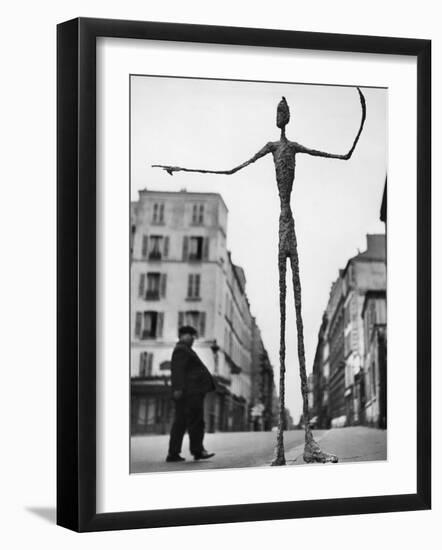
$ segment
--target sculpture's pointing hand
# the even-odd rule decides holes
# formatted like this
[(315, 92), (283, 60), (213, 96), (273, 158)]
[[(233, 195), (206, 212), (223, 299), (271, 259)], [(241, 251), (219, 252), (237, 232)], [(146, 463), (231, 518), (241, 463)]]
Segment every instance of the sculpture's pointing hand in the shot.
[(229, 170), (217, 170), (197, 169), (193, 169), (175, 166), (161, 165), (151, 165), (152, 167), (156, 167), (164, 169), (169, 175), (173, 175), (173, 172), (177, 171), (197, 173), (210, 174), (231, 175), (251, 164), (255, 162), (262, 157), (271, 152), (273, 147), (272, 143), (267, 143), (262, 149), (255, 154), (252, 158), (245, 162)]
[(174, 171), (176, 171), (180, 170), (180, 168), (166, 165), (151, 165), (152, 167), (156, 167), (161, 168), (167, 172), (168, 174), (172, 176)]

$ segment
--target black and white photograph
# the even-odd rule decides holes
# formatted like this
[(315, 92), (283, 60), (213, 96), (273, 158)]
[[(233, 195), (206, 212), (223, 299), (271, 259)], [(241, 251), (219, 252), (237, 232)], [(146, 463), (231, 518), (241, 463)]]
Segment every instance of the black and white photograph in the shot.
[(4, 4), (2, 68), (8, 84), (1, 87), (3, 146), (2, 171), (2, 400), (2, 548), (26, 549), (43, 540), (45, 550), (137, 547), (184, 550), (199, 544), (214, 550), (238, 549), (269, 550), (278, 545), (329, 550), (435, 547), (441, 524), (442, 399), (437, 395), (442, 382), (440, 334), (442, 330), (442, 218), (436, 205), (442, 204), (442, 166), (439, 98), (442, 94), (442, 37), (436, 2), (394, 4), (376, 0), (359, 6), (347, 0), (294, 3), (285, 1), (154, 2), (87, 0), (25, 2)]
[(388, 88), (343, 86), (314, 83), (243, 81), (132, 74), (129, 79), (130, 94), (130, 362), (130, 474), (254, 467), (320, 465), (387, 460), (387, 232)]

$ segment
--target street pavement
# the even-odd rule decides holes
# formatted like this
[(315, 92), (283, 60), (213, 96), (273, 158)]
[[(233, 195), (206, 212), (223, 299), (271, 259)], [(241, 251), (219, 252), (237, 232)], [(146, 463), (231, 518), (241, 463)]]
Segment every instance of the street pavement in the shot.
[[(387, 432), (384, 430), (380, 430), (363, 426), (354, 426), (345, 428), (329, 430), (318, 437), (316, 439), (323, 451), (337, 455), (340, 463), (345, 462), (376, 461), (387, 459)], [(287, 464), (294, 465), (305, 464), (303, 457), (303, 444), (286, 453), (286, 458)]]
[[(169, 438), (168, 435), (155, 435), (135, 436), (131, 437), (131, 473), (140, 473), (168, 471), (236, 468), (269, 466), (273, 460), (276, 441), (276, 431), (272, 432), (221, 432), (205, 435), (204, 443), (207, 450), (217, 454), (210, 460), (194, 461), (188, 450), (188, 439), (187, 434), (184, 439), (182, 456), (186, 458), (186, 462), (174, 463), (165, 463)], [(340, 462), (386, 460), (386, 431), (360, 426), (329, 430), (314, 430), (314, 436), (323, 450), (337, 455)], [(302, 465), (304, 430), (291, 430), (284, 433), (285, 454), (288, 465)]]

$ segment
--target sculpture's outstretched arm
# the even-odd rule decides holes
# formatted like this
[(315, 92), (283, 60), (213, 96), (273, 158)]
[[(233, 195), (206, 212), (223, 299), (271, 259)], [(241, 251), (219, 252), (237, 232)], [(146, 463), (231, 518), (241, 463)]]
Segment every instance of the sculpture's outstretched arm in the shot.
[(308, 148), (298, 144), (296, 144), (296, 153), (305, 153), (314, 156), (337, 159), (346, 160), (350, 159), (361, 135), (366, 117), (366, 107), (365, 98), (363, 94), (359, 88), (357, 88), (359, 94), (362, 110), (362, 115), (360, 127), (352, 146), (348, 153), (343, 155), (329, 153), (313, 149)]
[(245, 167), (253, 163), (259, 159), (272, 151), (272, 144), (273, 143), (269, 142), (249, 160), (232, 169), (223, 171), (219, 171), (200, 169), (191, 169), (173, 166), (161, 165), (152, 165), (152, 167), (158, 167), (163, 169), (173, 176), (173, 172), (181, 171), (190, 172), (205, 173), (214, 174), (231, 175)]

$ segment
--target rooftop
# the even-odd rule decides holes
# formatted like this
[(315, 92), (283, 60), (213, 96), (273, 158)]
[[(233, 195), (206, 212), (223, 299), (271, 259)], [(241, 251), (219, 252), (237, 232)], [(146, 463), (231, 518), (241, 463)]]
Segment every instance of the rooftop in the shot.
[(206, 197), (215, 197), (221, 200), (227, 212), (228, 209), (221, 194), (214, 192), (203, 192), (187, 191), (187, 189), (182, 189), (179, 191), (174, 191), (156, 190), (144, 188), (145, 189), (139, 189), (138, 191), (140, 199), (144, 196), (150, 195), (150, 194), (158, 196), (158, 195), (173, 196), (178, 196), (180, 195), (184, 197), (194, 198), (197, 197), (201, 198)]
[(386, 256), (386, 244), (385, 242), (386, 238), (385, 234), (367, 234), (367, 250), (354, 256), (352, 260), (360, 261), (369, 260), (385, 260)]
[(367, 242), (367, 248), (364, 252), (360, 252), (348, 260), (346, 267), (342, 275), (346, 272), (351, 262), (360, 262), (381, 261), (385, 262), (386, 258), (386, 234), (366, 234)]

